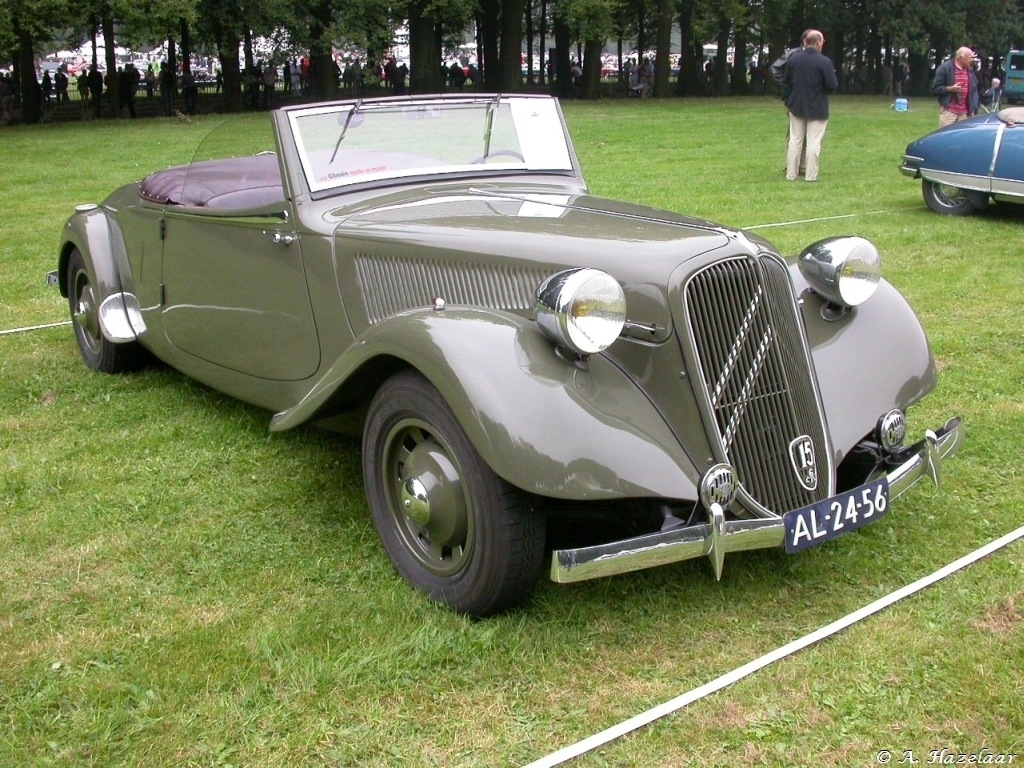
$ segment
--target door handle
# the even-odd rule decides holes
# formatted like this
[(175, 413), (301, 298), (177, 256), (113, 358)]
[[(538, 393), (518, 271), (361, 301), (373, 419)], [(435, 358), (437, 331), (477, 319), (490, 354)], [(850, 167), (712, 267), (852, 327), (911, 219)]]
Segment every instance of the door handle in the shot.
[(264, 234), (271, 235), (273, 244), (288, 246), (297, 240), (299, 236), (280, 232), (274, 232), (264, 231)]

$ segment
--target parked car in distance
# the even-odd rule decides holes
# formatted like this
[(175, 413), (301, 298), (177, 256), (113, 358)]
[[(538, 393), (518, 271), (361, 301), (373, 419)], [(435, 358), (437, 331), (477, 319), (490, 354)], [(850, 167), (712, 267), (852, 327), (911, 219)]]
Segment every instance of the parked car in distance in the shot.
[(936, 386), (936, 369), (924, 331), (905, 299), (880, 276), (880, 254), (862, 237), (836, 237), (814, 243), (791, 259), (755, 235), (672, 212), (596, 197), (588, 191), (557, 100), (536, 95), (460, 95), (334, 101), (273, 110), (265, 138), (229, 121), (200, 147), (192, 164), (157, 171), (115, 191), (102, 203), (80, 205), (62, 229), (53, 280), (67, 298), (77, 344), (88, 367), (110, 373), (129, 370), (148, 354), (215, 389), (272, 411), (271, 431), (315, 424), (360, 435), (365, 496), (384, 549), (403, 578), (433, 599), (480, 617), (522, 602), (546, 566), (553, 581), (572, 582), (707, 556), (719, 578), (727, 553), (764, 547), (797, 552), (873, 522), (888, 514), (892, 501), (926, 476), (937, 483), (944, 461), (964, 439), (958, 417), (910, 441), (905, 412)]
[(996, 113), (979, 115), (939, 129), (910, 143), (902, 157), (900, 172), (907, 176), (921, 179), (923, 197), (929, 208), (937, 213), (951, 215), (967, 215), (985, 209), (991, 201), (1024, 203), (1024, 107), (1008, 107)]
[(1024, 102), (1024, 51), (1018, 50), (1011, 50), (1007, 54), (1004, 65), (1003, 100), (1008, 104), (1016, 104)]

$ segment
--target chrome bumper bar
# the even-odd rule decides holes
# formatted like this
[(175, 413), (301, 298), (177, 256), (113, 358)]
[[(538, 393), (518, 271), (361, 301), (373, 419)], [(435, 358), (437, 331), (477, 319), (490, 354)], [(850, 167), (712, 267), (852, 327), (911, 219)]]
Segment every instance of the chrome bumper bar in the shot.
[(913, 178), (919, 177), (920, 167), (924, 159), (909, 155), (902, 155), (901, 164), (899, 168), (901, 174)]
[[(725, 554), (731, 552), (784, 546), (785, 527), (781, 517), (762, 519), (726, 521), (721, 507), (714, 503), (709, 511), (707, 523), (645, 535), (607, 544), (571, 549), (555, 550), (552, 555), (550, 578), (559, 583), (575, 582), (653, 567), (707, 555), (711, 561), (717, 578), (721, 577)], [(954, 453), (964, 441), (964, 430), (960, 417), (954, 417), (937, 431), (926, 430), (924, 439), (904, 451), (905, 461), (887, 474), (890, 500), (897, 498), (926, 477), (930, 478), (938, 489), (940, 485), (940, 466), (944, 459)]]

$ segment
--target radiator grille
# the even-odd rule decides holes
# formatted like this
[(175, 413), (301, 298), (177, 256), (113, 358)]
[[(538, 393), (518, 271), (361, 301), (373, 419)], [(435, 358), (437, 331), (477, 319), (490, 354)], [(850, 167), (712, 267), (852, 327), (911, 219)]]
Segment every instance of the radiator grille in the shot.
[(486, 266), (469, 263), (359, 254), (355, 259), (357, 277), (365, 303), (368, 322), (375, 323), (408, 309), (429, 306), (434, 298), (441, 297), (449, 304), (479, 306), (516, 311), (533, 309), (537, 288), (548, 275), (548, 271), (507, 266)]
[[(721, 453), (717, 458), (734, 466), (746, 500), (777, 516), (827, 497), (834, 493), (830, 452), (795, 301), (785, 264), (773, 256), (745, 257), (719, 262), (693, 275), (685, 291), (686, 314), (691, 348), (703, 385), (696, 394), (702, 403), (711, 444)], [(809, 491), (806, 472), (802, 477), (792, 457), (794, 441), (812, 446), (816, 472), (815, 487)]]

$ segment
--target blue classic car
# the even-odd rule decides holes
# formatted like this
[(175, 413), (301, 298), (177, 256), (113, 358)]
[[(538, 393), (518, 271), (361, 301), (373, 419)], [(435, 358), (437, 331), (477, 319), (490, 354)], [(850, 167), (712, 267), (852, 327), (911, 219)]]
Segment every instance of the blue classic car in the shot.
[(940, 129), (908, 144), (899, 170), (905, 175), (922, 180), (922, 193), (929, 208), (940, 214), (965, 215), (985, 209), (991, 200), (1002, 202), (1024, 202), (1024, 107), (1011, 107), (995, 113), (981, 115)]

